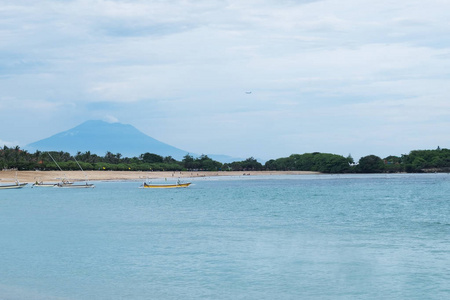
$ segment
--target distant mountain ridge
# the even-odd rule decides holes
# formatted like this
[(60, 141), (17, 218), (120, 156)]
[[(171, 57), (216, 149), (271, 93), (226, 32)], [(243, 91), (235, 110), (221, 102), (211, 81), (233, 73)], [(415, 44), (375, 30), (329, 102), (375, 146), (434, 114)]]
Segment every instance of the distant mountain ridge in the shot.
[(103, 156), (108, 151), (115, 153), (120, 153), (124, 156), (133, 157), (148, 152), (164, 156), (171, 156), (178, 160), (183, 158), (189, 152), (166, 144), (146, 135), (131, 125), (119, 123), (109, 123), (97, 120), (89, 120), (71, 129), (54, 135), (48, 138), (30, 144), (24, 147), (31, 151), (35, 150), (46, 151), (65, 151), (74, 154), (78, 151), (84, 152), (87, 151)]
[[(189, 153), (195, 157), (197, 155), (159, 141), (143, 133), (131, 125), (119, 123), (110, 123), (98, 120), (89, 120), (73, 128), (27, 145), (23, 148), (31, 152), (38, 150), (43, 151), (62, 151), (76, 154), (78, 151), (83, 152), (89, 151), (92, 153), (103, 156), (109, 151), (115, 154), (119, 153), (126, 157), (131, 157), (138, 156), (147, 152), (157, 154), (165, 157), (170, 156), (178, 160), (182, 160), (185, 155)], [(207, 155), (210, 157), (224, 163), (233, 161), (233, 158), (225, 155)]]

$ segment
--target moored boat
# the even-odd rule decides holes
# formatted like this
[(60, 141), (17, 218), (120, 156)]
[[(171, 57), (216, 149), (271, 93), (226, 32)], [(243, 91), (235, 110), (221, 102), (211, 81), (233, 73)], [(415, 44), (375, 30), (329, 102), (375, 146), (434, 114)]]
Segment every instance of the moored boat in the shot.
[(171, 183), (166, 184), (162, 184), (146, 183), (144, 182), (142, 186), (142, 188), (184, 188), (188, 187), (191, 183), (190, 182), (184, 183), (179, 182), (170, 184)]
[(47, 183), (39, 182), (35, 182), (32, 186), (32, 188), (37, 187), (53, 187), (57, 184), (55, 183)]
[[(93, 184), (88, 183), (88, 182), (86, 179), (86, 183), (84, 184), (76, 184), (67, 180), (67, 179), (64, 175), (64, 180), (63, 178), (62, 182), (55, 184), (54, 187), (61, 188), (95, 188), (95, 185)], [(52, 154), (48, 153), (51, 158), (61, 171), (62, 173), (62, 170), (56, 161), (51, 155)], [(75, 157), (73, 157), (75, 161), (80, 168), (83, 173), (84, 173), (84, 171), (81, 166), (78, 162)], [(85, 174), (84, 174), (86, 178), (87, 179), (87, 175)]]
[(59, 183), (54, 185), (54, 187), (63, 188), (94, 188), (95, 186), (96, 185), (92, 184), (86, 182), (85, 184), (67, 183)]
[(17, 182), (13, 184), (4, 184), (0, 185), (0, 189), (18, 189), (22, 188), (28, 184), (29, 183), (21, 183)]

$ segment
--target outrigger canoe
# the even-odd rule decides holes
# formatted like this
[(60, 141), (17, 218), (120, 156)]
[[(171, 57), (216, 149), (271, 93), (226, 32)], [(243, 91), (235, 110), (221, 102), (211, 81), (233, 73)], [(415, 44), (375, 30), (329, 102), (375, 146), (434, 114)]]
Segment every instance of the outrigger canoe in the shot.
[(58, 184), (56, 183), (49, 183), (37, 182), (33, 184), (32, 187), (32, 188), (37, 187), (54, 187), (54, 186)]
[(69, 183), (71, 184), (63, 183), (59, 183), (55, 185), (55, 187), (60, 188), (95, 188), (95, 186), (94, 184), (90, 184), (86, 182), (85, 184), (77, 184)]
[(158, 184), (144, 183), (142, 187), (145, 188), (184, 188), (188, 187), (191, 183), (189, 182), (187, 183), (182, 183), (164, 184)]
[(0, 185), (0, 189), (18, 189), (22, 188), (28, 184), (29, 183), (14, 183), (16, 184), (12, 184)]

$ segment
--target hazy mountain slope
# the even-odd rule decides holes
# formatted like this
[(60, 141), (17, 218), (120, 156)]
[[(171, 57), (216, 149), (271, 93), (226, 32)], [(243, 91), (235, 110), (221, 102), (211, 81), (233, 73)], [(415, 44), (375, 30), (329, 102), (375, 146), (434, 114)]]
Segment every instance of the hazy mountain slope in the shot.
[(48, 138), (30, 144), (24, 147), (30, 151), (40, 150), (41, 151), (65, 151), (73, 154), (79, 151), (83, 152), (88, 151), (103, 156), (108, 151), (115, 153), (120, 153), (124, 156), (133, 157), (148, 152), (164, 156), (171, 156), (178, 160), (182, 159), (188, 152), (164, 143), (146, 135), (131, 125), (118, 123), (109, 123), (102, 121), (87, 121), (69, 130), (54, 135)]
[[(146, 152), (153, 153), (166, 157), (171, 156), (180, 161), (189, 152), (172, 146), (159, 141), (143, 133), (131, 125), (118, 123), (108, 123), (103, 121), (91, 120), (83, 123), (69, 130), (54, 135), (48, 138), (40, 140), (25, 146), (24, 149), (34, 153), (36, 150), (45, 151), (64, 151), (75, 155), (78, 151), (83, 152), (88, 151), (103, 156), (109, 151), (115, 154), (118, 153), (125, 157), (131, 157), (138, 156)], [(224, 163), (242, 160), (238, 158), (234, 158), (224, 155), (207, 155), (211, 158)], [(189, 154), (195, 157), (199, 154), (191, 153)]]

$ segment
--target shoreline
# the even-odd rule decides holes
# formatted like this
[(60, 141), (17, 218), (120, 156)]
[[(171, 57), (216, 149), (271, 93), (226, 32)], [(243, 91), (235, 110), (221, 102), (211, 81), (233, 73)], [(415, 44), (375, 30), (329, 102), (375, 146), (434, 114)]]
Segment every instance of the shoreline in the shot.
[(176, 179), (181, 178), (211, 177), (222, 176), (242, 176), (271, 175), (317, 175), (323, 173), (308, 171), (147, 171), (149, 172), (141, 171), (80, 171), (26, 171), (2, 170), (0, 173), (0, 183), (6, 183), (15, 182), (16, 178), (20, 183), (33, 183), (37, 181), (41, 181), (47, 183), (57, 183), (63, 178), (73, 181), (85, 181), (87, 176), (88, 181), (135, 181), (151, 179), (170, 178)]

